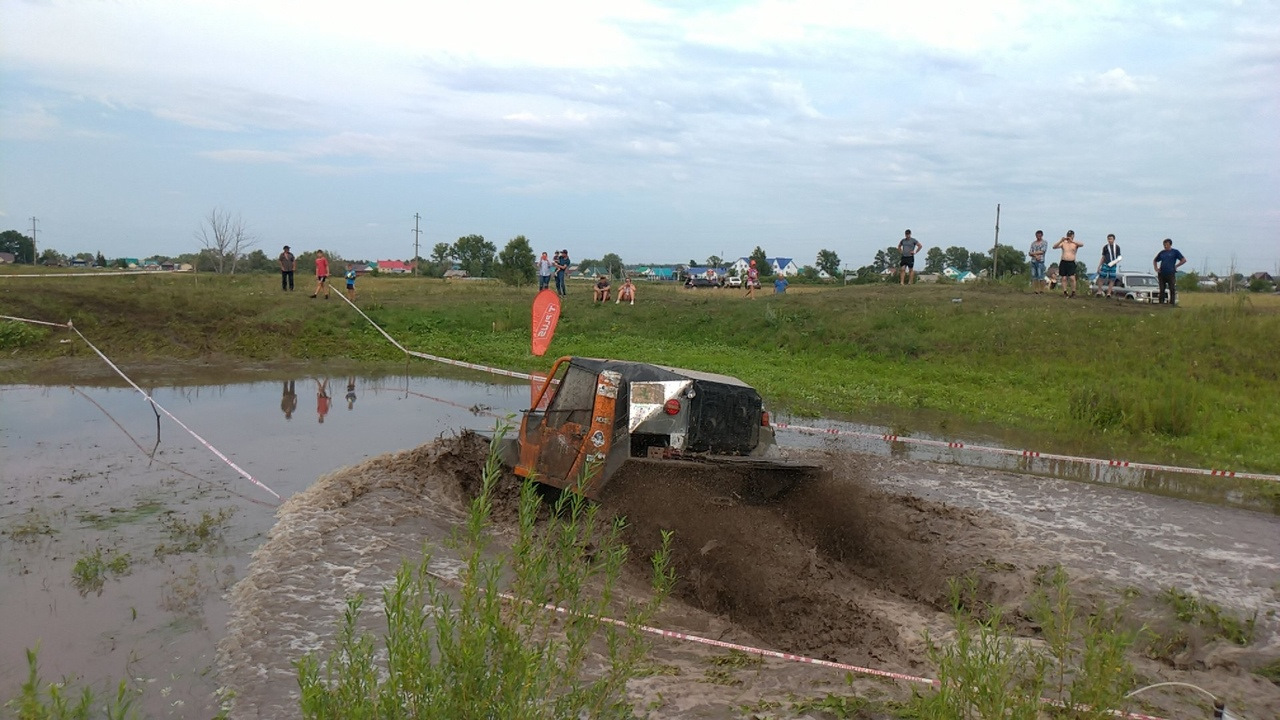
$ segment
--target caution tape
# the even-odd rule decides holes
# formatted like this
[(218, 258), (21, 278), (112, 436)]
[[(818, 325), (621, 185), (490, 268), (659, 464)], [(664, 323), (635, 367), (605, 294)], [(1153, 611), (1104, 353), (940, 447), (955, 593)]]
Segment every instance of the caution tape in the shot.
[[(736, 651), (748, 654), (877, 677), (938, 688), (942, 686), (939, 680), (875, 668), (819, 659), (813, 657), (713, 639), (688, 633), (639, 624), (633, 624), (614, 618), (586, 613), (578, 614), (616, 627), (630, 627), (650, 635)], [(1161, 717), (1115, 710), (1110, 710), (1112, 716), (1137, 720), (1167, 720)], [(571, 610), (551, 603), (537, 605), (542, 609), (566, 616), (574, 614)], [(459, 579), (445, 576), (427, 569), (427, 575), (459, 588), (462, 584)], [(528, 604), (537, 604), (532, 601), (504, 592), (497, 592), (498, 596), (507, 601)], [(1060, 701), (1042, 697), (1040, 701), (1044, 704), (1066, 706)]]
[(394, 346), (407, 355), (434, 362), (512, 378), (528, 380), (534, 379), (533, 375), (444, 357), (420, 352), (407, 349), (367, 315), (352, 301), (340, 292), (337, 296), (349, 305), (366, 320), (385, 338)]
[(1099, 466), (1138, 469), (1210, 476), (1280, 482), (1280, 476), (1274, 475), (1226, 470), (1197, 468), (1139, 462), (1116, 459), (1105, 459), (1050, 453), (1023, 449), (1015, 449), (951, 441), (945, 441), (888, 434), (878, 434), (870, 432), (806, 426), (783, 423), (773, 423), (774, 428), (812, 435), (828, 435), (847, 436), (878, 440), (891, 443), (903, 443), (951, 449), (958, 449), (1025, 458), (1074, 462)]
[(139, 393), (156, 409), (168, 417), (226, 464), (252, 483), (265, 490), (278, 500), (282, 497), (269, 487), (255, 478), (180, 420), (141, 388), (74, 326), (72, 322), (56, 323), (4, 315), (0, 315), (0, 318), (69, 329), (77, 335), (105, 363), (129, 385)]

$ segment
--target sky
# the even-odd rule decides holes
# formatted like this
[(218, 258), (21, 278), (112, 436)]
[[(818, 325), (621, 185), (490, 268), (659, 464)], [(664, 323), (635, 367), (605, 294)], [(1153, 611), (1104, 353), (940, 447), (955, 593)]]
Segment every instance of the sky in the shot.
[(628, 263), (671, 263), (748, 255), (756, 247), (810, 265), (824, 248), (855, 269), (910, 230), (927, 247), (991, 248), (999, 205), (999, 242), (1026, 247), (1040, 228), (1051, 241), (1074, 229), (1089, 259), (1113, 232), (1127, 257), (1151, 258), (1169, 236), (1197, 270), (1280, 270), (1280, 1), (1063, 2), (1052, 0), (709, 2), (572, 0), (435, 2), (0, 0), (0, 227), (29, 233), (35, 216), (39, 248), (135, 257), (197, 251), (196, 232), (214, 208), (240, 216), (270, 257), (286, 243), (296, 251), (322, 248), (356, 260), (412, 258), (416, 213), (421, 254), (468, 234), (481, 234), (499, 248), (523, 234), (537, 251), (567, 248), (575, 261), (615, 253)]

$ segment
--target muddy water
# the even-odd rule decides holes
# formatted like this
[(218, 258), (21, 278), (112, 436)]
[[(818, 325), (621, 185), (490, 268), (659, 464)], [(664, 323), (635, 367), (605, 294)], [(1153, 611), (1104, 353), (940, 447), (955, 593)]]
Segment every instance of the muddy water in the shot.
[(966, 448), (956, 449), (880, 440), (878, 436), (891, 432), (908, 436), (907, 428), (939, 427), (939, 432), (915, 429), (908, 432), (911, 438), (1006, 448), (1023, 448), (1045, 453), (1179, 465), (1176, 459), (1129, 456), (1103, 446), (1088, 437), (1050, 440), (1014, 430), (979, 424), (965, 425), (952, 419), (940, 419), (937, 413), (900, 411), (890, 414), (882, 413), (871, 421), (886, 425), (849, 420), (794, 418), (780, 412), (778, 422), (839, 432), (870, 433), (874, 438), (851, 435), (832, 435), (786, 432), (786, 442), (799, 447), (851, 451), (865, 454), (1014, 472), (1135, 490), (1145, 493), (1254, 510), (1280, 515), (1280, 483), (1233, 478), (1138, 469), (1079, 462), (1012, 456)]
[[(42, 674), (48, 679), (76, 675), (102, 688), (126, 678), (143, 690), (141, 705), (149, 716), (209, 717), (217, 712), (214, 646), (227, 621), (226, 591), (242, 575), (250, 556), (274, 523), (278, 501), (229, 468), (166, 417), (158, 425), (151, 407), (132, 388), (0, 386), (0, 691), (0, 702), (12, 696), (26, 674), (24, 649), (39, 645)], [(373, 456), (412, 447), (462, 428), (492, 429), (495, 415), (513, 412), (528, 404), (528, 386), (483, 384), (424, 377), (363, 377), (318, 375), (230, 385), (203, 385), (197, 376), (186, 386), (150, 390), (157, 401), (252, 475), (286, 498), (310, 486), (319, 475)], [(75, 583), (72, 568), (97, 549), (105, 560), (128, 555), (127, 573), (107, 573), (100, 589)], [(196, 531), (206, 516), (204, 539)]]

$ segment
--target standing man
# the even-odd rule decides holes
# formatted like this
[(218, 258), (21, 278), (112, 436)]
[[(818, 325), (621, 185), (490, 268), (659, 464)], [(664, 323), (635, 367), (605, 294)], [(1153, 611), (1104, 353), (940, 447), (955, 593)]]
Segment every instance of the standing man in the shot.
[(1163, 242), (1163, 249), (1154, 257), (1153, 266), (1158, 275), (1160, 294), (1160, 303), (1164, 305), (1166, 288), (1168, 292), (1168, 302), (1171, 306), (1176, 304), (1176, 269), (1186, 263), (1186, 258), (1177, 250), (1172, 247), (1172, 239), (1166, 238)]
[(1097, 272), (1098, 288), (1100, 292), (1105, 281), (1106, 285), (1105, 297), (1109, 298), (1113, 297), (1113, 291), (1118, 273), (1118, 263), (1121, 257), (1119, 246), (1115, 242), (1115, 234), (1108, 234), (1107, 242), (1102, 249), (1101, 257)]
[[(1076, 276), (1077, 266), (1076, 259), (1078, 249), (1084, 245), (1076, 241), (1074, 231), (1069, 229), (1065, 236), (1054, 245), (1052, 249), (1061, 249), (1062, 254), (1059, 266), (1059, 274), (1064, 296), (1075, 298), (1077, 282)], [(1068, 284), (1071, 289), (1068, 294)]]
[(278, 259), (281, 275), (282, 291), (290, 291), (294, 290), (294, 273), (296, 265), (296, 258), (290, 251), (290, 247), (285, 245)]
[(1046, 283), (1046, 271), (1044, 259), (1049, 246), (1043, 237), (1043, 231), (1037, 230), (1035, 234), (1035, 238), (1028, 251), (1033, 290), (1035, 294), (1043, 294)]
[[(549, 289), (551, 278), (554, 271), (554, 267), (546, 252), (543, 252), (537, 264), (539, 280), (539, 291)], [(557, 260), (560, 253), (556, 253)]]
[(910, 281), (914, 284), (916, 274), (914, 268), (914, 256), (924, 247), (919, 241), (912, 237), (911, 230), (906, 229), (904, 238), (899, 242), (898, 246), (901, 256), (899, 264), (900, 284), (907, 285), (907, 275), (910, 274)]
[(570, 260), (567, 249), (563, 249), (557, 254), (555, 278), (557, 292), (562, 296), (567, 296), (566, 278), (570, 265)]
[(326, 301), (329, 298), (329, 289), (327, 284), (327, 280), (329, 273), (328, 261), (322, 250), (317, 250), (315, 262), (317, 283), (316, 288), (310, 296), (313, 300), (323, 289)]

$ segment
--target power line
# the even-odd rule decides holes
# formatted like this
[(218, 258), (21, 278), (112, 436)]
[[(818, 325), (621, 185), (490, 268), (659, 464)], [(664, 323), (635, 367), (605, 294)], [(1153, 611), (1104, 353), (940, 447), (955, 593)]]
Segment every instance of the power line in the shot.
[(421, 232), (419, 226), (420, 214), (415, 213), (415, 228), (412, 230), (415, 236), (414, 245), (413, 271), (415, 275), (419, 274), (419, 270), (418, 268), (420, 255), (419, 248), (419, 237)]
[(32, 266), (36, 264), (37, 255), (36, 246), (36, 238), (38, 218), (34, 216), (30, 218), (32, 225), (31, 237), (32, 241), (32, 255), (31, 260)]

